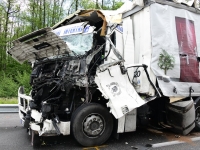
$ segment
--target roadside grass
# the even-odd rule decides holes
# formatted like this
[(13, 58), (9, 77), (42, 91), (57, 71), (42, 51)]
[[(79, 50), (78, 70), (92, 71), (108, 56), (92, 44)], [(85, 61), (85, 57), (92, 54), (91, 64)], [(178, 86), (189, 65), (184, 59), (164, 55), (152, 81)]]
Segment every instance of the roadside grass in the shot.
[(14, 98), (0, 98), (0, 104), (18, 104), (18, 100), (15, 96)]

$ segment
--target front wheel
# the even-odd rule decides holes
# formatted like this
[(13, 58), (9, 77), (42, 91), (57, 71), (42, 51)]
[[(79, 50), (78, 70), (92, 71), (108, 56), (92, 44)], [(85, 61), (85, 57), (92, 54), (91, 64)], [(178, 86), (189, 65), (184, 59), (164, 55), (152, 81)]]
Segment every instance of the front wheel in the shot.
[(71, 122), (72, 122), (71, 130), (74, 137), (77, 141), (79, 143), (84, 146), (93, 146), (100, 145), (107, 141), (107, 140), (110, 136), (112, 132), (113, 126), (113, 119), (111, 115), (106, 108), (99, 104), (93, 103), (88, 103), (90, 104), (85, 104), (81, 106), (73, 113)]

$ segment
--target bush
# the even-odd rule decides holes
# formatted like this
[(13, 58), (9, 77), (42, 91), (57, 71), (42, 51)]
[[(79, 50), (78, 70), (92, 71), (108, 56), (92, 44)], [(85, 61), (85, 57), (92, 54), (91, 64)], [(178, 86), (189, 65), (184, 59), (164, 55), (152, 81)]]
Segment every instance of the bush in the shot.
[(5, 73), (2, 73), (1, 76), (4, 77), (0, 79), (0, 97), (17, 97), (18, 91), (19, 86), (24, 86), (26, 94), (28, 94), (30, 92), (31, 88), (30, 83), (29, 85), (30, 79), (30, 74), (25, 71), (21, 73), (18, 71), (16, 72), (14, 77), (12, 76), (6, 76)]
[(31, 89), (30, 82), (30, 74), (25, 71), (22, 73), (21, 74), (18, 70), (17, 75), (16, 77), (15, 75), (15, 80), (16, 80), (19, 86), (24, 86), (25, 92), (26, 94), (30, 94), (29, 93)]
[(8, 98), (13, 97), (17, 97), (18, 91), (19, 86), (24, 86), (26, 94), (27, 94), (30, 92), (31, 88), (29, 84), (30, 80), (31, 66), (26, 62), (22, 64), (20, 64), (14, 60), (10, 58), (9, 61), (5, 60), (7, 61), (3, 62), (5, 65), (0, 64), (0, 97)]
[(16, 97), (18, 92), (18, 87), (19, 87), (17, 83), (16, 82), (15, 83), (13, 79), (6, 76), (5, 77), (5, 73), (1, 81), (0, 82), (0, 97)]

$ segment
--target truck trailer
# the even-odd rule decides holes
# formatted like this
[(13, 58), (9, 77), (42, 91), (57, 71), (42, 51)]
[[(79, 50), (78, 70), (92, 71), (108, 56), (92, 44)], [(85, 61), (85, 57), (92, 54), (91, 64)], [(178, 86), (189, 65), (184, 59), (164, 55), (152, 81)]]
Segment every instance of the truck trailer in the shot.
[(42, 137), (47, 136), (72, 135), (78, 143), (84, 146), (91, 146), (103, 144), (112, 134), (116, 136), (120, 133), (136, 131), (136, 127), (145, 127), (149, 126), (160, 129), (168, 129), (178, 134), (186, 135), (194, 129), (200, 132), (200, 68), (199, 64), (200, 58), (200, 13), (198, 0), (176, 0), (172, 1), (160, 0), (137, 0), (133, 1), (127, 1), (118, 9), (114, 11), (108, 10), (79, 10), (65, 18), (54, 26), (41, 29), (26, 35), (12, 42), (14, 46), (6, 52), (20, 63), (27, 61), (32, 65), (32, 72), (30, 76), (30, 82), (32, 89), (29, 95), (24, 93), (24, 88), (20, 87), (18, 91), (19, 112), (19, 116), (23, 125), (32, 138), (31, 143), (33, 147), (39, 146), (42, 141)]

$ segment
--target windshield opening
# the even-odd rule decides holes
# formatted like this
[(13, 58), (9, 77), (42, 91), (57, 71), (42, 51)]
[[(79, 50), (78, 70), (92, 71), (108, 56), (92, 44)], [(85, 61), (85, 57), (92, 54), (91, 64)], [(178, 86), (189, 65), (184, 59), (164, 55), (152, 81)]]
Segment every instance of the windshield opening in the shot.
[[(88, 51), (92, 48), (93, 42), (93, 33), (88, 33), (90, 34), (75, 34), (63, 36), (61, 37), (66, 43), (71, 51), (75, 52), (78, 55), (84, 55), (86, 51)], [(71, 55), (73, 55), (72, 53)]]

